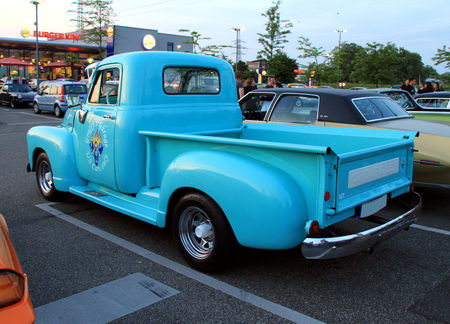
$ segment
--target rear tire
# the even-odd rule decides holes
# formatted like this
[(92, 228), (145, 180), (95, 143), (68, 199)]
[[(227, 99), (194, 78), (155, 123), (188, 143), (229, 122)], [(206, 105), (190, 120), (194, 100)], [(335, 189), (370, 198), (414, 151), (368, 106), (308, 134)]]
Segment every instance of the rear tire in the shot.
[(63, 113), (59, 105), (55, 105), (54, 111), (55, 115), (55, 116), (59, 118), (63, 116)]
[(14, 99), (11, 99), (9, 105), (11, 109), (12, 109), (16, 108), (16, 106), (13, 100)]
[(53, 181), (53, 175), (51, 165), (47, 155), (45, 152), (41, 152), (36, 161), (36, 178), (39, 189), (44, 198), (50, 201), (58, 201), (60, 198), (62, 193), (55, 188)]
[(39, 107), (38, 103), (35, 102), (33, 105), (33, 107), (34, 113), (39, 114), (41, 113), (41, 111)]
[(174, 237), (181, 252), (188, 264), (197, 270), (207, 272), (222, 269), (231, 258), (233, 248), (235, 239), (230, 226), (223, 212), (217, 204), (210, 198), (205, 195), (198, 193), (190, 193), (181, 198), (176, 205), (174, 211), (172, 225), (172, 229)]

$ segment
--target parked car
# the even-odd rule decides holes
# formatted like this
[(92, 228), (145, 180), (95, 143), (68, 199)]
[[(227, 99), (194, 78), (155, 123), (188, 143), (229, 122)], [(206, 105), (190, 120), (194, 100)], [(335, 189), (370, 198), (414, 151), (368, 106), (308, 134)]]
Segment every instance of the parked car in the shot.
[(423, 110), (430, 111), (450, 112), (450, 91), (441, 91), (437, 92), (432, 92), (415, 95), (415, 99), (418, 104)]
[(366, 90), (369, 88), (365, 87), (354, 87), (350, 88), (350, 90)]
[(0, 91), (0, 103), (4, 105), (9, 105), (12, 109), (20, 106), (24, 106), (26, 107), (31, 105), (36, 94), (36, 92), (33, 92), (31, 88), (26, 84), (9, 83), (5, 83)]
[(22, 268), (15, 250), (9, 236), (9, 231), (4, 217), (0, 213), (0, 323), (34, 323), (35, 315), (28, 289), (28, 279)]
[(53, 81), (55, 82), (50, 82), (44, 85), (42, 91), (35, 96), (33, 103), (34, 112), (39, 113), (42, 111), (53, 111), (57, 117), (62, 117), (67, 109), (67, 94), (78, 94), (82, 102), (86, 99), (87, 89), (85, 83), (73, 82), (63, 82)]
[(363, 127), (420, 131), (420, 136), (415, 140), (417, 152), (415, 156), (414, 180), (415, 184), (450, 188), (450, 124), (416, 119), (397, 103), (383, 94), (359, 90), (327, 89), (314, 88), (300, 89), (286, 88), (288, 89), (262, 89), (252, 91), (238, 101), (245, 119), (265, 122), (282, 123), (296, 123), (300, 124), (342, 127)]
[(304, 84), (298, 83), (289, 83), (288, 82), (287, 87), (292, 88), (305, 88), (308, 87)]

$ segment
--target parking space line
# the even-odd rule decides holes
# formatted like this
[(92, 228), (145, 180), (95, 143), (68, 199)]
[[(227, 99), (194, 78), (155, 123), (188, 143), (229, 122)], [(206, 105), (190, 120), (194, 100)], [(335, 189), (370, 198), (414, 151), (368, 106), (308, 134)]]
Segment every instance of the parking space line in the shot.
[(223, 293), (250, 304), (254, 306), (288, 320), (298, 323), (312, 323), (317, 324), (322, 322), (306, 315), (243, 290), (188, 267), (173, 261), (143, 248), (137, 245), (79, 220), (56, 209), (50, 206), (56, 203), (43, 203), (35, 206), (59, 218), (91, 233), (121, 247), (180, 274)]
[(445, 235), (450, 235), (450, 231), (443, 230), (435, 228), (425, 226), (416, 224), (413, 224), (409, 226), (411, 227), (422, 230), (426, 231), (433, 232)]
[(69, 323), (74, 324), (103, 323), (107, 323), (151, 305), (162, 300), (178, 294), (178, 291), (151, 278), (141, 273), (135, 273), (124, 277), (67, 297), (36, 308), (35, 310), (36, 316), (35, 324), (48, 324)]

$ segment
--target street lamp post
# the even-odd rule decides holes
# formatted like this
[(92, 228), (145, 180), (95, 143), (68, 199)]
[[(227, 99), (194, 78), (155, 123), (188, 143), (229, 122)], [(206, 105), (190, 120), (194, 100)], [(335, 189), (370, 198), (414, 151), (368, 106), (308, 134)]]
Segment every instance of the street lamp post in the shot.
[(38, 5), (43, 3), (45, 1), (43, 0), (31, 0), (30, 3), (34, 5), (35, 5), (36, 9), (36, 23), (35, 21), (36, 27), (36, 86), (37, 92), (39, 89), (39, 76), (40, 72), (39, 65), (39, 56), (38, 31)]
[(240, 26), (242, 27), (233, 27), (232, 30), (236, 32), (236, 58), (235, 71), (237, 71), (237, 65), (239, 61), (240, 55), (240, 43), (239, 41), (240, 31), (244, 30), (244, 27)]
[(337, 70), (337, 81), (339, 87), (340, 79), (340, 53), (341, 35), (343, 33), (348, 31), (345, 29), (342, 30), (336, 30), (334, 31), (338, 33), (338, 56), (337, 65), (338, 63)]

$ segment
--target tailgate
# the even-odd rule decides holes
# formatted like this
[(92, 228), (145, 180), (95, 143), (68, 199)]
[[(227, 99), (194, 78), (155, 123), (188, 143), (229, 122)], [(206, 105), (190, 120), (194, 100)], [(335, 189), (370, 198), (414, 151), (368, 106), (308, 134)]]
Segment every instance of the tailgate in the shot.
[(350, 208), (357, 207), (365, 203), (375, 199), (374, 204), (383, 207), (386, 198), (392, 198), (401, 194), (409, 191), (409, 187), (412, 181), (413, 155), (413, 139), (406, 139), (402, 141), (389, 144), (374, 148), (341, 154), (338, 157), (335, 209), (337, 214)]

